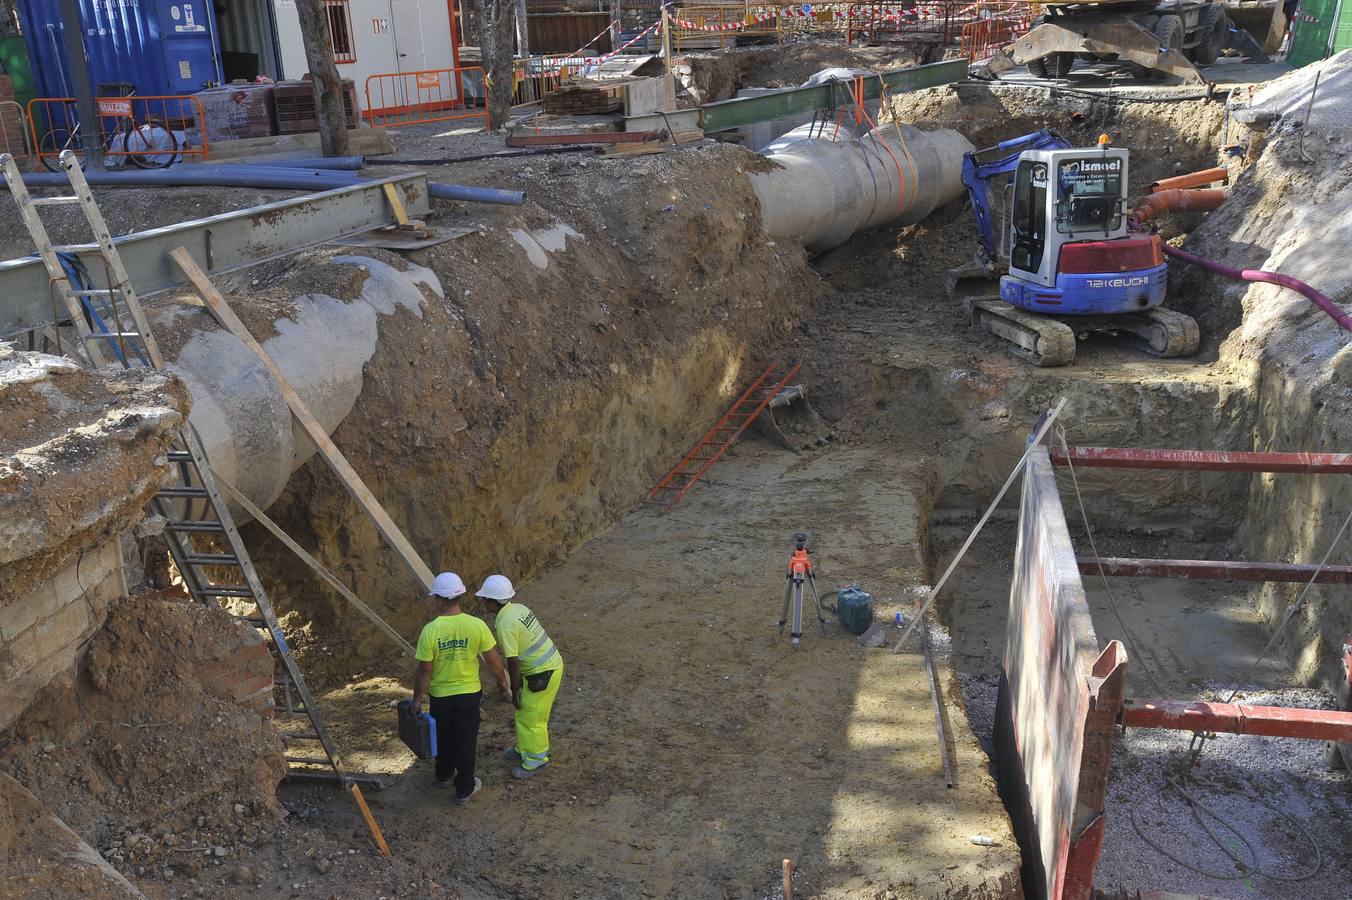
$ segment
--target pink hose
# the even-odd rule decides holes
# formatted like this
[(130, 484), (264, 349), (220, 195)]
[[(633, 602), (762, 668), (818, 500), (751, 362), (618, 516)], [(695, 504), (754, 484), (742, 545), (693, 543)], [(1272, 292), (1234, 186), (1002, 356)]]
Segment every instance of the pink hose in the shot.
[(1296, 291), (1317, 305), (1345, 330), (1352, 332), (1352, 318), (1328, 297), (1302, 281), (1288, 275), (1260, 270), (1236, 269), (1163, 244), (1162, 249), (1167, 254), (1225, 277), (1240, 281), (1271, 283)]

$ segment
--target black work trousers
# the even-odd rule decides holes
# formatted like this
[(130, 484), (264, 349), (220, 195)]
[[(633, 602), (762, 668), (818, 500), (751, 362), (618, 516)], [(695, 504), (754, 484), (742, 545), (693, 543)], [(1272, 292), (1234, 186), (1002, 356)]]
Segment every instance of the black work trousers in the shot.
[(477, 739), (480, 725), (482, 690), (473, 693), (430, 698), (429, 710), (436, 723), (438, 752), (435, 762), (435, 773), (438, 781), (445, 781), (455, 774), (454, 782), (457, 797), (463, 798), (471, 794), (474, 787)]

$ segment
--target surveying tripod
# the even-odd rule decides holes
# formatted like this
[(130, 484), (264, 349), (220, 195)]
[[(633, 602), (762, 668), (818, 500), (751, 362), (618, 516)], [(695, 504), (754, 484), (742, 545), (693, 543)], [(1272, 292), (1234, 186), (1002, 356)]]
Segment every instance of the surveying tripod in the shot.
[(789, 562), (783, 608), (779, 622), (779, 632), (781, 637), (792, 608), (791, 644), (796, 647), (800, 645), (802, 630), (804, 584), (810, 585), (817, 613), (817, 617), (824, 634), (826, 633), (826, 621), (816, 586), (805, 533), (799, 532), (794, 534), (795, 548)]

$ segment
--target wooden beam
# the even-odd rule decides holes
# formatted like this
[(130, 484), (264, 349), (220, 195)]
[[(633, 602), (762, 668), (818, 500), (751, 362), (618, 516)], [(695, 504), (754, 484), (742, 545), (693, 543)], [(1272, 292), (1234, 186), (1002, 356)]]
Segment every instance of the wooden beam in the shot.
[(1181, 730), (1197, 732), (1216, 732), (1343, 742), (1352, 740), (1352, 711), (1269, 707), (1195, 701), (1126, 699), (1123, 704), (1121, 720), (1124, 726)]
[(270, 357), (233, 312), (224, 298), (185, 248), (179, 247), (170, 252), (172, 259), (192, 284), (220, 323), (256, 354), (274, 378), (292, 413), (347, 489), (371, 518), (387, 544), (395, 551), (426, 590), (431, 590), (434, 575), (404, 535), (346, 459)]
[(342, 595), (350, 604), (369, 619), (388, 636), (409, 656), (416, 656), (416, 649), (343, 583), (285, 532), (280, 526), (221, 475), (213, 470), (212, 475), (218, 486), (222, 487), (239, 506), (268, 530), (323, 580)]
[(1201, 560), (1110, 558), (1096, 558), (1090, 557), (1077, 560), (1082, 575), (1101, 575), (1111, 577), (1172, 577), (1196, 579), (1307, 583), (1311, 581), (1322, 584), (1352, 584), (1352, 566), (1318, 566), (1307, 564), (1295, 564)]
[(1107, 468), (1322, 474), (1352, 474), (1352, 454), (1295, 452), (1291, 453), (1085, 447), (1069, 447), (1069, 457), (1058, 448), (1053, 448), (1051, 455), (1053, 465), (1062, 466), (1069, 464), (1085, 468)]

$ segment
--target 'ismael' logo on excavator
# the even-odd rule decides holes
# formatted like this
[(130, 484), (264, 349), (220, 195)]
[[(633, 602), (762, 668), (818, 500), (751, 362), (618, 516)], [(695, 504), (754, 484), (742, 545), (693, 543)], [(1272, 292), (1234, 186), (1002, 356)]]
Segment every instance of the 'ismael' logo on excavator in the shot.
[(1084, 159), (1065, 161), (1060, 164), (1059, 175), (1062, 180), (1073, 180), (1081, 176), (1091, 176), (1120, 173), (1122, 169), (1122, 161), (1119, 157), (1105, 159)]

